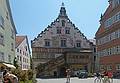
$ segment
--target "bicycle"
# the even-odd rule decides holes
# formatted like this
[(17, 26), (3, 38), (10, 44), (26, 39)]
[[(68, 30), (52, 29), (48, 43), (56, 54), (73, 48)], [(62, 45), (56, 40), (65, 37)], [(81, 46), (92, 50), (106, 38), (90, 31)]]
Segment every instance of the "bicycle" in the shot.
[(104, 76), (103, 83), (113, 83), (113, 79), (108, 77), (109, 76)]
[(113, 83), (113, 78), (109, 78), (110, 82), (111, 83)]
[(94, 83), (103, 83), (103, 80), (101, 76), (100, 76), (96, 78), (95, 77)]

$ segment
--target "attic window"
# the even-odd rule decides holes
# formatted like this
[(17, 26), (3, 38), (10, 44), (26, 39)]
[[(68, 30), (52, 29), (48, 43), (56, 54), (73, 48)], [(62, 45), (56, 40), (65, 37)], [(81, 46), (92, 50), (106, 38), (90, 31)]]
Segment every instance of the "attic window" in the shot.
[(62, 25), (64, 28), (65, 24), (65, 20), (60, 21), (62, 22)]
[(48, 46), (49, 48), (50, 44), (50, 40), (49, 39), (45, 39), (45, 46)]

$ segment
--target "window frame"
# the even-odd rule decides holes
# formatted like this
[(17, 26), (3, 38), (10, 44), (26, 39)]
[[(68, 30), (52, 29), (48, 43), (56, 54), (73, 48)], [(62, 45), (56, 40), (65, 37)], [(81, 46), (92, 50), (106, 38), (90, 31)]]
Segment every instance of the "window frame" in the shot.
[(65, 20), (61, 20), (62, 27), (65, 27)]
[(46, 47), (50, 47), (50, 40), (49, 39), (45, 39), (44, 42), (44, 46)]
[(67, 43), (66, 39), (61, 39), (61, 47), (67, 47), (66, 43)]
[(3, 37), (2, 33), (0, 33), (0, 45), (4, 45), (4, 35)]
[(4, 20), (3, 16), (0, 15), (0, 25), (4, 30)]

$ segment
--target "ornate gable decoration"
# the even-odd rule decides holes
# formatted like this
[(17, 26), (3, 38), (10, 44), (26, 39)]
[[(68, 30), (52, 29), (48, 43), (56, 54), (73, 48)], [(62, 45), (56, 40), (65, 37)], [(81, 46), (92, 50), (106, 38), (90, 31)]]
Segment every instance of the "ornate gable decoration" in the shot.
[(60, 9), (60, 12), (57, 19), (52, 22), (51, 23), (46, 29), (39, 34), (38, 35), (36, 39), (35, 37), (35, 39), (31, 41), (32, 45), (32, 47), (47, 47), (62, 48), (60, 47), (64, 48), (62, 47), (67, 48), (76, 48), (74, 47), (83, 48), (90, 48), (90, 43), (84, 35), (78, 28), (78, 27), (75, 26), (75, 24), (73, 24), (70, 20), (67, 15), (66, 10), (64, 6), (64, 3), (62, 3), (62, 5)]

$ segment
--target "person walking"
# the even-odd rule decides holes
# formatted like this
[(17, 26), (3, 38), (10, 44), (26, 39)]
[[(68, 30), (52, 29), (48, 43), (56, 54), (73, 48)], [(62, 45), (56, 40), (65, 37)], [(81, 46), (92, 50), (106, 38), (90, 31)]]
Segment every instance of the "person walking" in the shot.
[(18, 83), (18, 77), (15, 75), (11, 73), (11, 71), (8, 72), (8, 70), (4, 70), (3, 75), (3, 79), (4, 77), (3, 83)]
[(67, 79), (66, 83), (70, 83), (70, 78), (71, 70), (69, 69), (66, 70), (67, 75)]
[(8, 70), (4, 70), (3, 75), (3, 80), (4, 78), (3, 83), (14, 83), (12, 79), (9, 75), (9, 74)]

